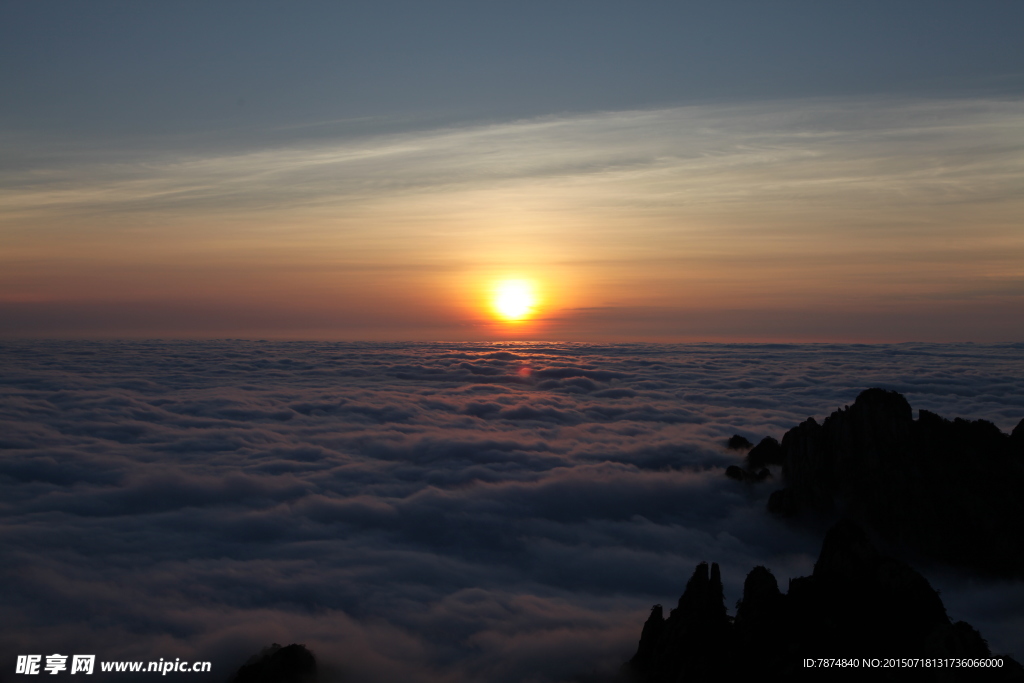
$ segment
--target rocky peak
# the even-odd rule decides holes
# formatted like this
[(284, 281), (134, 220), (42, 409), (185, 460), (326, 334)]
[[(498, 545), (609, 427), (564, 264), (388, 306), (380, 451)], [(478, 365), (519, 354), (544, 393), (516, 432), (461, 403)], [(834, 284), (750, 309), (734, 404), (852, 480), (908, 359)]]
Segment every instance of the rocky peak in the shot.
[[(938, 593), (908, 564), (880, 554), (860, 525), (848, 520), (837, 523), (827, 534), (812, 575), (791, 580), (788, 594), (782, 594), (772, 573), (766, 567), (756, 566), (747, 576), (734, 622), (726, 616), (718, 566), (702, 562), (696, 567), (676, 608), (666, 621), (656, 605), (643, 628), (636, 656), (624, 666), (621, 679), (637, 683), (676, 683), (680, 681), (733, 681), (756, 677), (763, 680), (806, 680), (803, 657), (853, 657), (869, 653), (874, 657), (992, 657), (979, 633), (965, 622), (950, 623)], [(1001, 669), (984, 672), (980, 679), (978, 670), (888, 670), (886, 681), (962, 681), (987, 680), (1024, 681), (1024, 669), (1007, 656)], [(850, 680), (863, 680), (864, 671), (850, 671)]]
[[(844, 512), (895, 546), (904, 546), (947, 562), (1005, 576), (1024, 576), (1024, 463), (1024, 419), (1008, 436), (987, 420), (946, 419), (924, 409), (915, 421), (909, 402), (897, 392), (874, 387), (861, 392), (852, 405), (834, 411), (820, 424), (811, 418), (786, 432), (779, 447), (785, 488), (771, 493), (769, 511), (787, 516), (818, 513), (833, 514), (841, 502)], [(734, 465), (730, 476), (752, 484), (765, 479)], [(761, 461), (758, 444), (748, 455), (748, 464), (756, 456)]]

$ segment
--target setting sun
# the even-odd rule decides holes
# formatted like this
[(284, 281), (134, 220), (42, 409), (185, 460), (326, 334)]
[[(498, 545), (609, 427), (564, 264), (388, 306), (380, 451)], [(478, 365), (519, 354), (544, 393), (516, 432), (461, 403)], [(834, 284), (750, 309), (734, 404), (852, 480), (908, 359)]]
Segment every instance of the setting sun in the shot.
[(508, 322), (519, 322), (532, 316), (537, 302), (533, 286), (529, 282), (522, 280), (509, 280), (497, 284), (492, 301), (492, 306), (497, 316)]

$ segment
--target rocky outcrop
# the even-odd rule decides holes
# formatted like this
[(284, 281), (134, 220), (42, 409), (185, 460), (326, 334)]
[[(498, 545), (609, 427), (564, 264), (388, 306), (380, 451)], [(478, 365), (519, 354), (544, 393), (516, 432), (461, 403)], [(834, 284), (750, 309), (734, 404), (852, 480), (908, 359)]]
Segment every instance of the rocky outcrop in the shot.
[(778, 441), (771, 437), (765, 437), (747, 454), (747, 466), (752, 469), (757, 469), (765, 467), (769, 465), (781, 465), (784, 460), (784, 454)]
[(636, 656), (630, 662), (630, 667), (646, 681), (675, 681), (680, 678), (702, 680), (717, 673), (727, 652), (730, 623), (726, 613), (723, 588), (718, 565), (700, 563), (689, 580), (676, 608), (672, 610), (668, 618), (664, 619), (661, 605), (655, 605), (644, 627)]
[(735, 434), (728, 442), (728, 448), (735, 450), (744, 450), (733, 446), (734, 440), (742, 439), (749, 451), (745, 459), (744, 466), (732, 465), (725, 470), (727, 476), (738, 481), (757, 483), (768, 479), (772, 475), (767, 465), (781, 465), (783, 461), (783, 454), (780, 444), (773, 437), (766, 437), (754, 447), (747, 439)]
[(758, 483), (763, 481), (771, 476), (771, 474), (768, 468), (762, 468), (756, 471), (733, 465), (726, 468), (726, 476), (735, 480)]
[(1021, 420), (1012, 431), (1010, 437), (1010, 445), (1012, 456), (1019, 462), (1024, 461), (1024, 417)]
[[(856, 523), (844, 520), (828, 531), (812, 575), (791, 580), (786, 595), (780, 591), (775, 577), (765, 567), (756, 567), (748, 574), (734, 620), (727, 617), (717, 565), (699, 564), (676, 607), (666, 620), (656, 605), (643, 629), (636, 655), (623, 668), (623, 678), (638, 683), (674, 683), (678, 681), (731, 681), (753, 676), (760, 680), (825, 680), (819, 673), (804, 666), (804, 658), (856, 658), (861, 665), (863, 658), (959, 657), (992, 658), (987, 644), (968, 623), (951, 622), (938, 595), (923, 576), (903, 562), (881, 555)], [(863, 666), (830, 670), (828, 679), (864, 680), (876, 676), (889, 681), (1024, 681), (1024, 670), (1014, 660), (1004, 657), (1001, 669), (896, 669), (865, 671)]]
[(754, 445), (746, 438), (738, 434), (734, 434), (726, 443), (727, 448), (734, 450), (738, 450), (749, 451)]
[(988, 420), (948, 420), (923, 409), (915, 421), (910, 404), (897, 392), (876, 388), (863, 391), (852, 405), (834, 412), (820, 424), (812, 418), (787, 431), (777, 449), (765, 440), (748, 453), (746, 468), (740, 468), (741, 480), (756, 481), (755, 477), (743, 475), (770, 464), (780, 464), (786, 488), (772, 493), (768, 510), (785, 516), (840, 512), (859, 521), (895, 546), (904, 546), (943, 561), (1004, 576), (1024, 576), (1024, 444), (1024, 420), (1007, 436)]
[(236, 673), (231, 679), (229, 683), (317, 683), (317, 667), (315, 657), (304, 645), (296, 644), (284, 646), (274, 643), (249, 659)]

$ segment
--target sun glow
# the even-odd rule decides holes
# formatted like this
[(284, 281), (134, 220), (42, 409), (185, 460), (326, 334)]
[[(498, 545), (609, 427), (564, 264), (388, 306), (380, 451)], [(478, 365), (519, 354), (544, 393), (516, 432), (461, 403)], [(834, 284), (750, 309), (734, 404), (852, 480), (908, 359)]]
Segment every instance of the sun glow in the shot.
[(495, 286), (491, 304), (493, 310), (496, 316), (507, 322), (521, 322), (533, 316), (537, 302), (534, 288), (530, 282), (523, 280), (507, 280), (499, 283)]

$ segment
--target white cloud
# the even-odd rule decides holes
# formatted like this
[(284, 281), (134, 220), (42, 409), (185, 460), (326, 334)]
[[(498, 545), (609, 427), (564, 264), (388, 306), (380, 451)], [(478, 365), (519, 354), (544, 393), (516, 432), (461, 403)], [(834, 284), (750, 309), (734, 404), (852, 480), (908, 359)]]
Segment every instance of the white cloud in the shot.
[[(631, 654), (650, 603), (675, 601), (697, 561), (721, 562), (730, 606), (738, 599), (745, 573), (758, 564), (769, 566), (780, 580), (809, 573), (821, 539), (769, 516), (763, 508), (771, 486), (747, 487), (723, 477), (723, 469), (738, 457), (723, 447), (729, 435), (777, 436), (809, 415), (821, 418), (871, 385), (903, 391), (912, 405), (944, 415), (991, 419), (1006, 432), (1024, 415), (1024, 384), (1019, 345), (564, 345), (115, 342), (101, 343), (1, 342), (6, 391), (0, 404), (2, 541), (11, 559), (5, 572), (3, 656), (30, 652), (95, 652), (103, 658), (201, 658), (215, 661), (215, 680), (269, 642), (305, 642), (329, 665), (349, 671), (357, 681), (402, 680), (430, 682), (547, 680), (619, 662)], [(936, 574), (952, 618), (973, 622), (996, 650), (1019, 652), (1019, 618), (997, 603), (1019, 598), (1016, 584), (984, 584)], [(525, 364), (546, 373), (527, 383), (514, 371)]]

